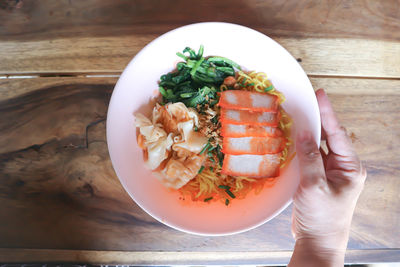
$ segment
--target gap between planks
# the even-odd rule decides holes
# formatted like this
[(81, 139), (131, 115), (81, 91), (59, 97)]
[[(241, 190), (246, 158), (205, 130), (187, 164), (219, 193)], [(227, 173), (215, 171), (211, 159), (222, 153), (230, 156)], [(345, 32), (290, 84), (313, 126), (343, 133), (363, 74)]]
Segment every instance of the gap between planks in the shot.
[[(65, 78), (69, 77), (90, 78), (99, 78), (120, 77), (121, 72), (112, 72), (108, 73), (40, 73), (10, 74), (0, 75), (0, 79), (22, 79), (43, 78), (60, 77)], [(322, 78), (345, 79), (360, 79), (383, 80), (396, 80), (400, 81), (400, 77), (381, 77), (365, 76), (343, 75), (337, 75), (315, 74), (311, 73), (306, 75), (310, 78)]]
[(53, 77), (66, 78), (70, 77), (75, 78), (105, 78), (120, 77), (121, 73), (117, 72), (119, 73), (36, 73), (16, 74), (12, 74), (0, 75), (0, 79), (23, 79), (42, 78), (51, 78)]

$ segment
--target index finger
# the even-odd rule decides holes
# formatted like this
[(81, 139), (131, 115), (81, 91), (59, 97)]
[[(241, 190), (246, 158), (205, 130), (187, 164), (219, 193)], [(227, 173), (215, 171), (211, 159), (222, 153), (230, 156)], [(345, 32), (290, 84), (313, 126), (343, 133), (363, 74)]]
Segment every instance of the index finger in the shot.
[(316, 94), (320, 111), (322, 128), (326, 135), (326, 138), (329, 144), (329, 148), (334, 154), (342, 156), (355, 156), (355, 151), (352, 144), (350, 139), (347, 135), (343, 127), (341, 127), (334, 112), (331, 104), (324, 90), (320, 89), (316, 91)]

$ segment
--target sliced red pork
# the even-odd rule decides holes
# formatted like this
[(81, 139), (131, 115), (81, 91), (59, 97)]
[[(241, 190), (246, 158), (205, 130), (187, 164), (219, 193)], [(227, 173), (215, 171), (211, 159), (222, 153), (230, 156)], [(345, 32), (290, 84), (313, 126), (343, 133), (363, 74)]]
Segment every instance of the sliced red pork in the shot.
[(276, 127), (280, 119), (280, 112), (253, 112), (245, 110), (234, 110), (222, 108), (220, 118), (222, 124), (235, 124), (239, 125), (244, 124), (249, 125), (271, 126)]
[(220, 107), (230, 109), (235, 109), (257, 111), (277, 111), (278, 105), (278, 97), (274, 95), (267, 94), (248, 91), (242, 90), (228, 90), (223, 92), (222, 92), (220, 97), (219, 104)]
[(222, 169), (222, 173), (233, 176), (243, 176), (257, 178), (275, 177), (279, 176), (281, 152), (285, 147), (287, 141), (281, 129), (277, 128), (281, 117), (279, 110), (279, 99), (277, 96), (263, 93), (239, 90), (229, 90), (221, 93), (219, 103), (221, 110), (220, 116), (222, 141), (222, 151), (224, 154), (224, 159)]
[(283, 136), (283, 133), (281, 129), (274, 127), (269, 126), (249, 125), (251, 124), (246, 125), (242, 125), (228, 124), (225, 123), (221, 125), (221, 135), (224, 137), (239, 137), (254, 136), (258, 137), (273, 136)]
[(241, 138), (223, 137), (223, 148), (222, 152), (225, 154), (237, 155), (246, 154), (254, 154), (259, 155), (268, 154), (272, 154), (280, 152), (284, 149), (286, 142), (286, 138), (282, 137), (239, 137)]
[(280, 160), (281, 152), (276, 154), (256, 155), (250, 155), (246, 154), (242, 155), (235, 155), (225, 154), (222, 170), (223, 174), (235, 176), (242, 176), (260, 178), (275, 177), (279, 176), (280, 164)]

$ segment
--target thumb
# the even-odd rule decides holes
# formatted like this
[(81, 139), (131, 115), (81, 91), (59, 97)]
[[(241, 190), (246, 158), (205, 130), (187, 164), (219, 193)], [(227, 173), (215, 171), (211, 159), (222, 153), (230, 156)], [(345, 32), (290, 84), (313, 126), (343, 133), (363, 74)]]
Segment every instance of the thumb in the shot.
[(305, 131), (297, 135), (296, 145), (296, 149), (299, 161), (300, 171), (300, 185), (305, 186), (311, 186), (322, 182), (326, 182), (326, 178), (324, 166), (322, 157), (319, 149), (310, 132), (309, 131)]

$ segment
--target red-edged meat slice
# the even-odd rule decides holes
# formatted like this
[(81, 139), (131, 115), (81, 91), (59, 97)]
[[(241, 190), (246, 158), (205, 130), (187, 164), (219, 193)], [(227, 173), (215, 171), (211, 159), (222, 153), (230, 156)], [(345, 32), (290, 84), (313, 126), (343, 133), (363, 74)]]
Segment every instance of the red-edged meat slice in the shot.
[(220, 120), (222, 124), (232, 124), (241, 125), (239, 124), (252, 125), (269, 126), (276, 127), (280, 119), (280, 112), (252, 112), (244, 110), (236, 110), (226, 109), (222, 108), (221, 111)]
[(222, 152), (225, 154), (239, 155), (244, 154), (253, 154), (257, 155), (270, 154), (274, 154), (280, 152), (284, 149), (287, 140), (283, 137), (242, 137), (238, 138), (224, 137), (223, 140)]
[(276, 137), (283, 136), (283, 133), (281, 129), (274, 127), (269, 126), (249, 125), (244, 125), (226, 124), (222, 124), (221, 127), (221, 135), (224, 137), (244, 137), (248, 136), (263, 137), (269, 136), (270, 137)]
[(235, 155), (225, 154), (222, 170), (223, 174), (234, 176), (242, 176), (258, 178), (276, 177), (279, 176), (280, 164), (280, 160), (281, 152), (276, 154), (256, 155)]
[(222, 92), (219, 101), (219, 106), (223, 108), (232, 109), (246, 110), (257, 111), (273, 111), (271, 112), (277, 111), (278, 107), (278, 97), (274, 95), (249, 91), (241, 90), (229, 90)]

